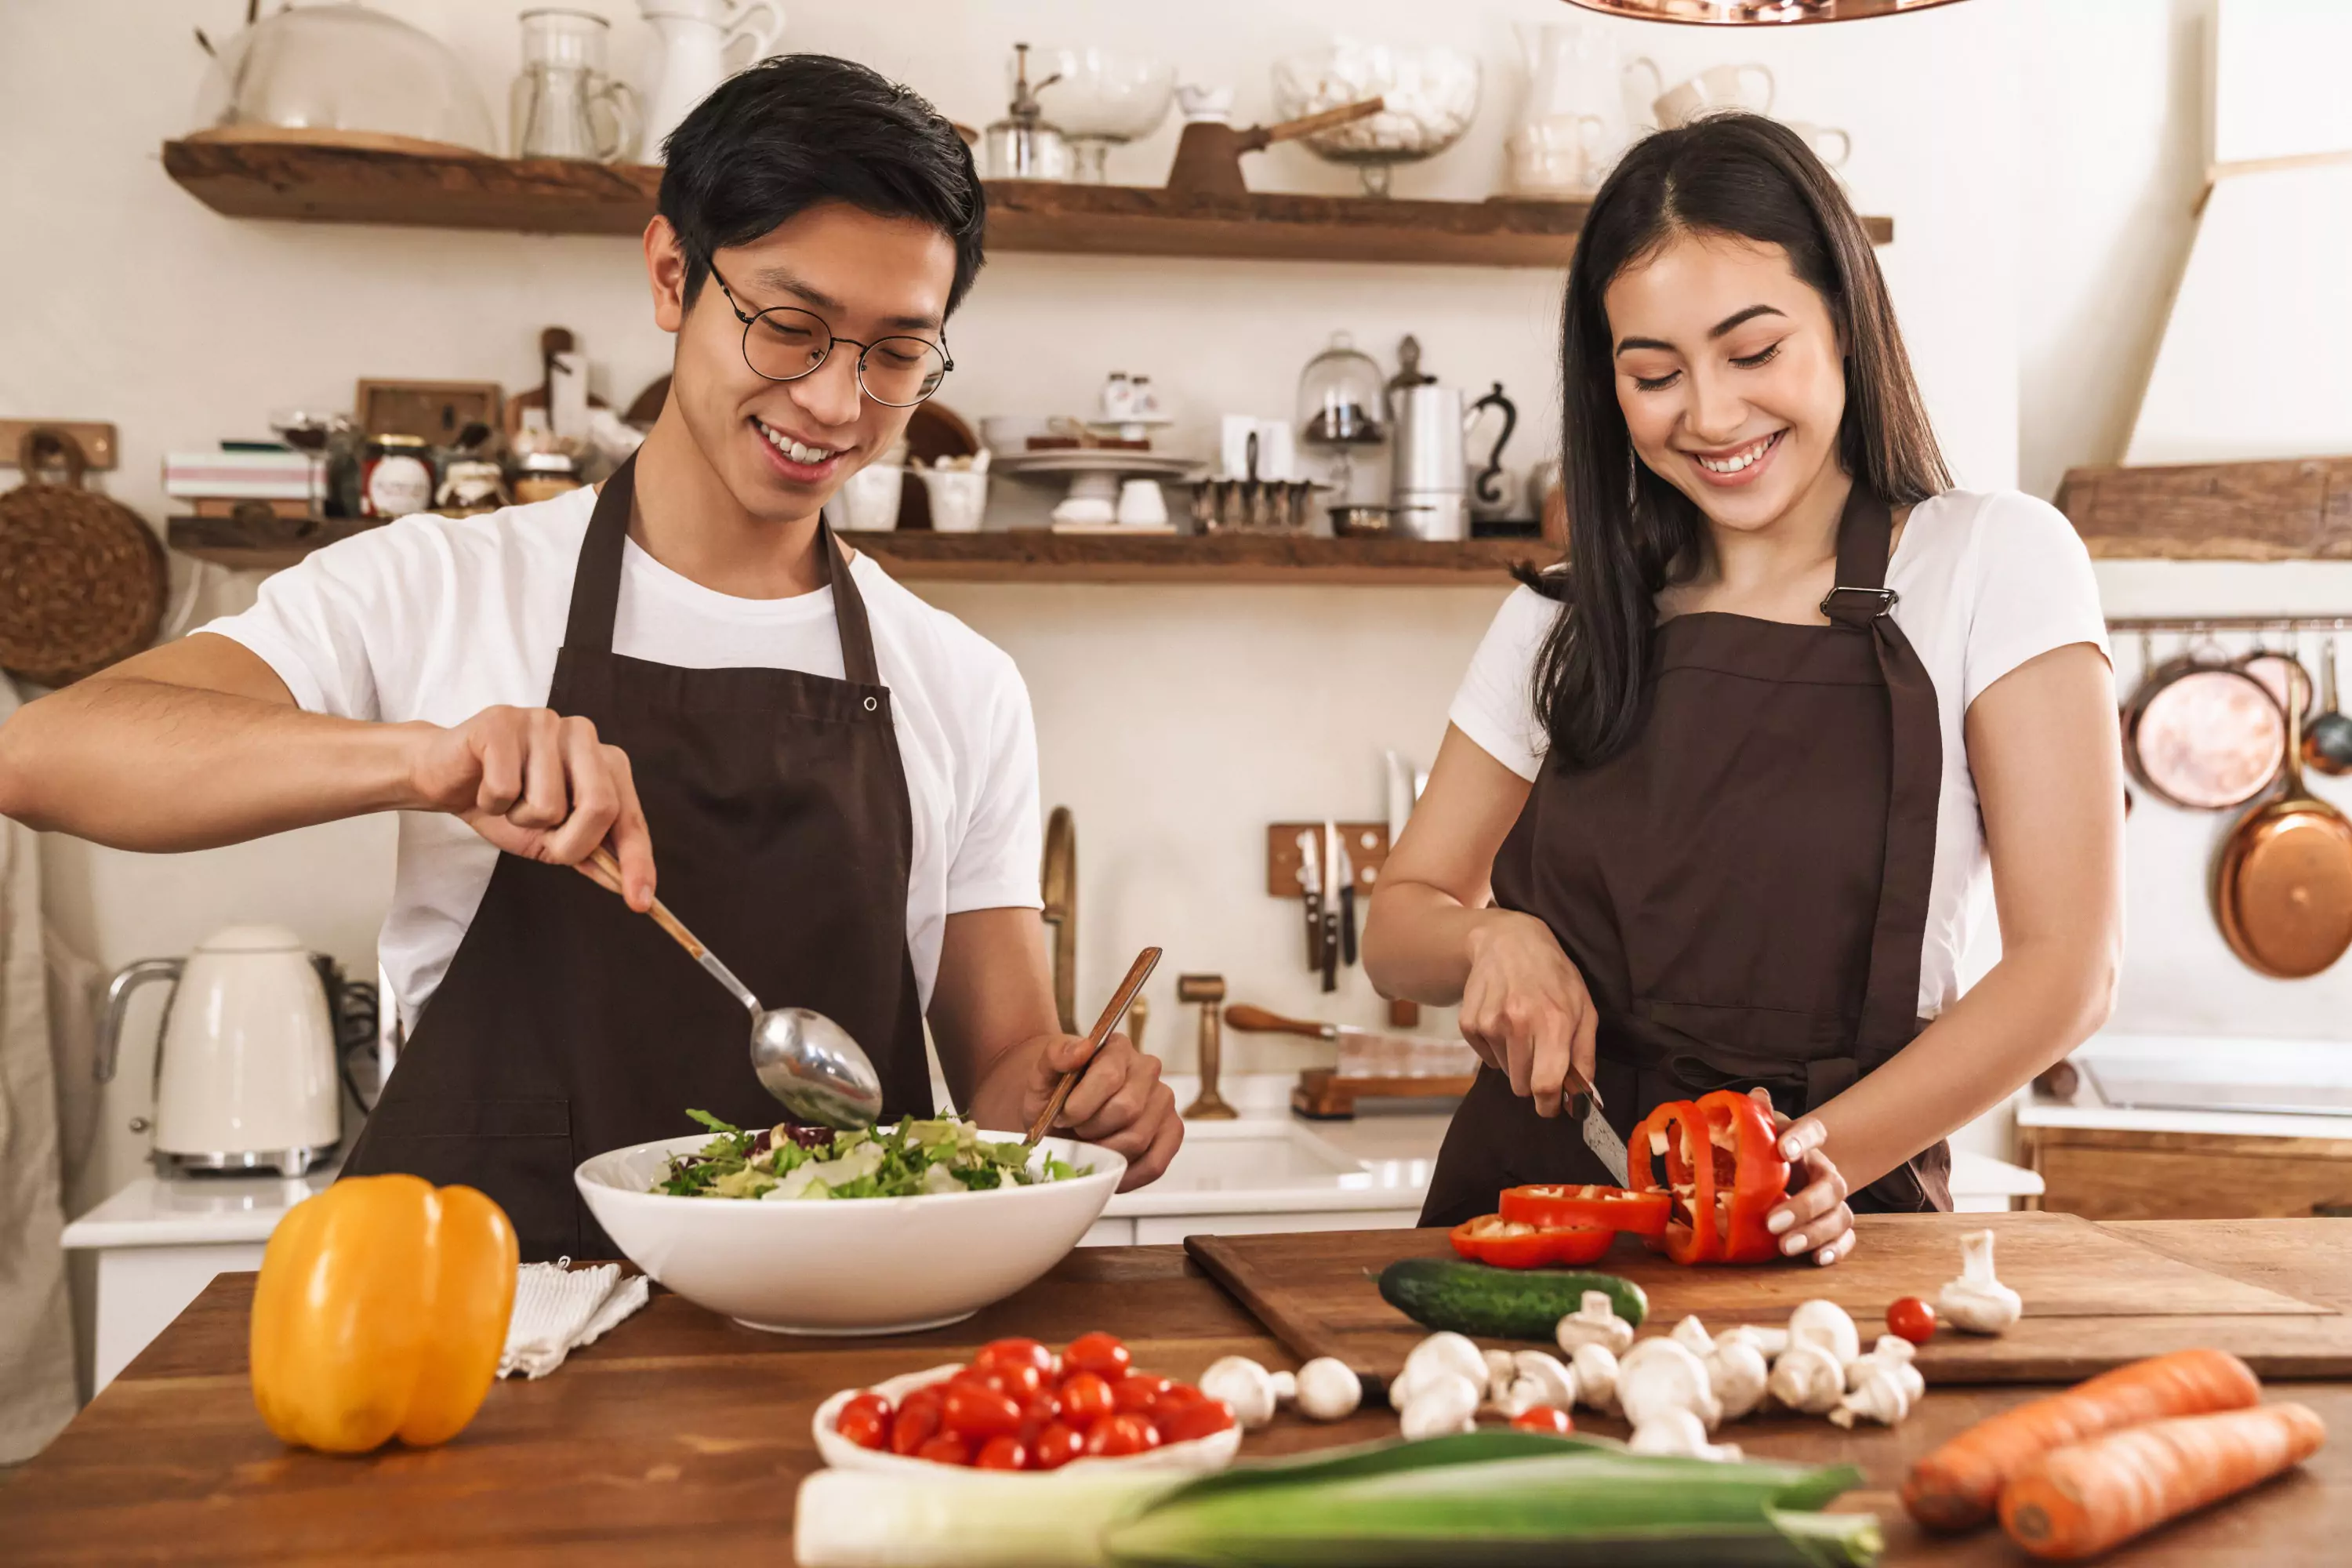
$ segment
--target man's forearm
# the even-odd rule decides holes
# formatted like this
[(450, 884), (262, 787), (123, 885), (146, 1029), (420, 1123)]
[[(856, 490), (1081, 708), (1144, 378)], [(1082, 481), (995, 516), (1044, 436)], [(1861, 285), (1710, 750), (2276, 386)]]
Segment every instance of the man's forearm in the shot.
[(411, 760), (416, 726), (375, 724), (310, 713), (282, 703), (134, 677), (98, 676), (28, 704), (0, 728), (0, 813), (40, 829), (60, 831), (115, 847), (160, 853), (209, 847), (331, 820), (411, 805)]

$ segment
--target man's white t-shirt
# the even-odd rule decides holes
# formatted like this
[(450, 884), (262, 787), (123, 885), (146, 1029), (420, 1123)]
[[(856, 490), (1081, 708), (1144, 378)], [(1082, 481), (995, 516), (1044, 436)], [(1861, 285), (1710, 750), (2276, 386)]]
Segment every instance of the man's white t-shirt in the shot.
[[(202, 628), (240, 642), (271, 666), (302, 709), (358, 720), (457, 724), (492, 705), (544, 706), (566, 627), (573, 575), (596, 496), (583, 488), (549, 500), (463, 520), (415, 515), (338, 542), (266, 581), (255, 607)], [(914, 825), (906, 931), (917, 983), (928, 1008), (948, 914), (985, 908), (1039, 907), (1041, 832), (1035, 739), (1027, 690), (1011, 658), (952, 616), (922, 602), (861, 553), (850, 568), (868, 612), (881, 679), (888, 689)], [(616, 654), (685, 668), (778, 668), (839, 679), (845, 674), (831, 588), (784, 599), (748, 600), (715, 593), (666, 567), (631, 541), (626, 545), (613, 644)], [(453, 816), (404, 812), (399, 819), (397, 878), (378, 953), (409, 1025), (445, 973), (488, 885), (499, 852)]]
[[(1897, 542), (1885, 582), (1900, 595), (1892, 614), (1933, 679), (1940, 709), (1943, 765), (1935, 859), (1921, 969), (1918, 1016), (1932, 1019), (1958, 997), (1959, 962), (1971, 931), (1987, 860), (1982, 818), (1965, 744), (1965, 712), (1982, 691), (2025, 662), (2059, 647), (2088, 642), (2108, 655), (2105, 625), (2087, 551), (2065, 518), (2047, 503), (2021, 493), (1949, 491), (1915, 506)], [(1449, 712), (1450, 721), (1480, 748), (1526, 780), (1536, 779), (1549, 743), (1533, 700), (1538, 647), (1561, 606), (1524, 586), (1506, 601), (1482, 642)]]

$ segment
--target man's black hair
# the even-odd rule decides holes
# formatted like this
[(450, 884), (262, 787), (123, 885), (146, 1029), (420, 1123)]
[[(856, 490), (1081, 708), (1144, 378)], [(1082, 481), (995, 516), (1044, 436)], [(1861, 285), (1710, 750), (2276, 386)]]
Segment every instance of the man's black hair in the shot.
[(883, 217), (917, 219), (939, 228), (954, 245), (957, 261), (947, 310), (960, 304), (982, 267), (985, 199), (970, 150), (950, 122), (919, 94), (854, 61), (800, 52), (772, 58), (724, 81), (688, 115), (665, 142), (667, 166), (659, 187), (658, 210), (678, 234), (688, 263), (684, 297), (689, 306), (698, 294), (716, 249), (754, 242), (804, 210), (832, 200)]

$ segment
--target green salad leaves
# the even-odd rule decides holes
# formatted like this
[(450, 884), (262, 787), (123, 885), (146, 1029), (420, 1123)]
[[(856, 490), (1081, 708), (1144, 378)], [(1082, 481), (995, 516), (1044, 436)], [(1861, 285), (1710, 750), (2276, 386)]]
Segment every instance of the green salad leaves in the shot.
[(686, 1114), (715, 1134), (696, 1154), (674, 1156), (666, 1176), (650, 1190), (673, 1195), (767, 1200), (819, 1200), (911, 1196), (1034, 1184), (1088, 1174), (1092, 1171), (1042, 1153), (1033, 1164), (1020, 1142), (983, 1142), (972, 1122), (956, 1118), (906, 1120), (889, 1128), (842, 1131), (786, 1125), (751, 1132), (695, 1109)]

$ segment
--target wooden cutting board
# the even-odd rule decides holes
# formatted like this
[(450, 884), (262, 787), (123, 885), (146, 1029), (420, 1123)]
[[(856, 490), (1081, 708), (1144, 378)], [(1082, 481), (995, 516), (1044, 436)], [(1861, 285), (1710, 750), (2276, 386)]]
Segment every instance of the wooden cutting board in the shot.
[[(1652, 1308), (1646, 1330), (1663, 1331), (1693, 1313), (1712, 1331), (1740, 1322), (1780, 1325), (1800, 1301), (1824, 1295), (1853, 1314), (1866, 1346), (1881, 1329), (1886, 1306), (1903, 1296), (1933, 1297), (1959, 1270), (1959, 1237), (1974, 1229), (1995, 1229), (1998, 1274), (2023, 1296), (2025, 1317), (2003, 1336), (1981, 1338), (1942, 1329), (1918, 1353), (1918, 1365), (1932, 1384), (2070, 1382), (2147, 1355), (2208, 1344), (2237, 1352), (2265, 1378), (2352, 1377), (2352, 1316), (2201, 1268), (2070, 1215), (2015, 1213), (1996, 1215), (1864, 1215), (1856, 1220), (1860, 1242), (1849, 1258), (1827, 1270), (1807, 1264), (1706, 1268), (1679, 1267), (1624, 1237), (1596, 1268), (1639, 1282)], [(1381, 1268), (1402, 1257), (1452, 1256), (1444, 1230), (1386, 1230), (1186, 1238), (1187, 1252), (1298, 1356), (1336, 1355), (1364, 1374), (1386, 1379), (1427, 1331), (1382, 1300), (1375, 1282)]]

